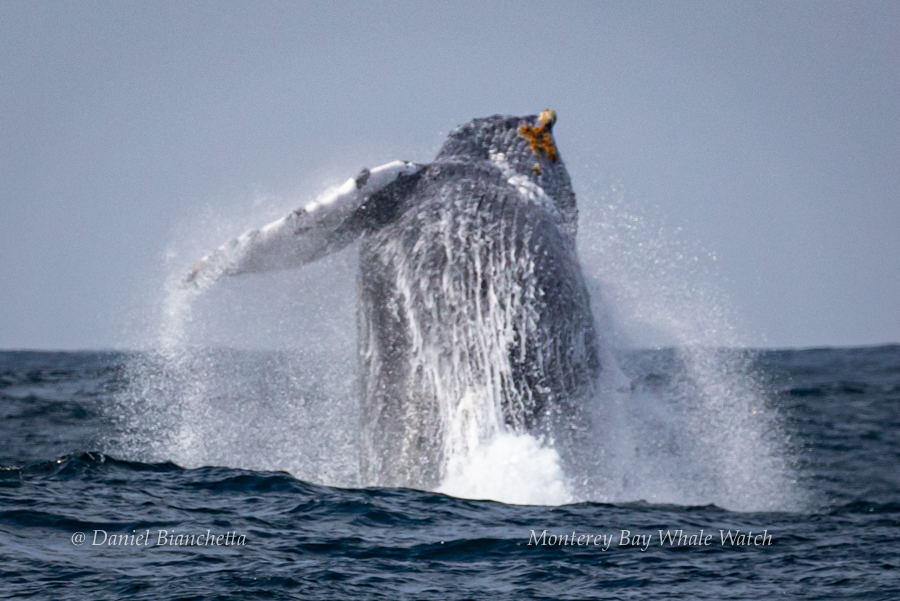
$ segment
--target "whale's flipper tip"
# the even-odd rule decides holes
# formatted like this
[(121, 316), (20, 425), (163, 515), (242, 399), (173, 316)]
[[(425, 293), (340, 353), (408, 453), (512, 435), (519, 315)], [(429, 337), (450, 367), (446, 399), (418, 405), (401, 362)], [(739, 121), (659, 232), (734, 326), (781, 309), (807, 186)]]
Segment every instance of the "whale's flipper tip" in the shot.
[(212, 286), (214, 282), (227, 273), (223, 266), (219, 264), (222, 259), (222, 253), (217, 250), (205, 256), (193, 264), (189, 271), (180, 278), (177, 282), (177, 288), (183, 291), (189, 291), (198, 293), (207, 289)]
[(202, 261), (197, 261), (192, 267), (190, 271), (181, 278), (180, 283), (180, 287), (184, 289), (198, 287), (197, 277), (202, 268), (203, 264)]

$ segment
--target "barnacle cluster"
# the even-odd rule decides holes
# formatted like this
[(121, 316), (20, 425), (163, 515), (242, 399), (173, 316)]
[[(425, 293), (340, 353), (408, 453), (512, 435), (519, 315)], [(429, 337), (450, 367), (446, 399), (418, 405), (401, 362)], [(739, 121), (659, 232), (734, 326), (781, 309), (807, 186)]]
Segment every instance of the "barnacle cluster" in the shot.
[(546, 109), (539, 114), (540, 125), (534, 126), (527, 124), (523, 124), (520, 129), (520, 135), (528, 141), (531, 148), (535, 155), (539, 157), (543, 155), (553, 162), (556, 162), (560, 157), (552, 136), (552, 128), (556, 121), (556, 112), (551, 109)]

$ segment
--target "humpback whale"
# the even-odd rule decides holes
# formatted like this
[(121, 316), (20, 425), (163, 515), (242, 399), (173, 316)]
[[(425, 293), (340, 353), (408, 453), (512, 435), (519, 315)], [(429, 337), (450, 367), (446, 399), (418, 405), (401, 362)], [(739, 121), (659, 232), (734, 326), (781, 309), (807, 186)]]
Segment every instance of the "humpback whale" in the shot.
[(587, 418), (584, 404), (596, 386), (601, 370), (601, 353), (586, 286), (576, 251), (577, 209), (570, 178), (552, 135), (557, 113), (548, 109), (537, 115), (480, 117), (453, 130), (431, 164), (395, 161), (360, 173), (315, 201), (262, 228), (245, 233), (201, 258), (183, 279), (184, 285), (204, 290), (221, 277), (299, 267), (359, 241), (358, 308), (358, 342), (360, 373), (360, 477), (363, 484), (433, 489), (441, 483), (450, 457), (469, 451), (498, 432), (531, 433), (549, 445), (576, 447), (579, 428)]

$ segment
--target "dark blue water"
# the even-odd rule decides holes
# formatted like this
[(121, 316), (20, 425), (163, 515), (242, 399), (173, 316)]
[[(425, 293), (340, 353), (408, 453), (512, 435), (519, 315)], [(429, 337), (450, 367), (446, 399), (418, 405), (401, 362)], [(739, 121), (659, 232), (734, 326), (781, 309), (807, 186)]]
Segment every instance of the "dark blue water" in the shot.
[[(132, 354), (0, 352), (0, 587), (2, 598), (69, 599), (607, 599), (741, 599), (777, 597), (808, 599), (900, 599), (900, 346), (873, 348), (759, 352), (751, 364), (763, 386), (769, 410), (777, 411), (791, 442), (797, 489), (808, 502), (798, 511), (741, 513), (712, 506), (583, 503), (558, 507), (515, 506), (402, 489), (337, 489), (302, 482), (287, 474), (208, 467), (187, 470), (175, 464), (128, 462), (109, 448), (116, 434), (118, 398), (128, 384)], [(625, 361), (638, 381), (661, 374), (640, 373), (641, 365), (659, 365), (666, 352), (638, 351)], [(731, 532), (733, 539), (722, 544), (720, 531)], [(660, 539), (660, 531), (686, 540)], [(528, 544), (543, 533), (545, 544)], [(750, 539), (733, 538), (752, 531)]]

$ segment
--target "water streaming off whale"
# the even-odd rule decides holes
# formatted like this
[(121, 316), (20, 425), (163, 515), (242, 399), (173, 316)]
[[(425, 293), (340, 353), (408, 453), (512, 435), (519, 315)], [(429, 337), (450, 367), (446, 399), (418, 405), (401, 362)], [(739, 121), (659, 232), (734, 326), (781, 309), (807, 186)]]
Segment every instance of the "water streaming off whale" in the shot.
[[(589, 192), (580, 196), (579, 253), (590, 288), (602, 368), (599, 379), (570, 398), (558, 398), (544, 421), (526, 409), (539, 384), (524, 387), (509, 350), (523, 334), (534, 335), (534, 264), (542, 259), (521, 243), (535, 234), (528, 218), (504, 230), (462, 199), (474, 197), (464, 192), (424, 210), (444, 211), (421, 221), (412, 251), (395, 248), (404, 242), (396, 233), (362, 239), (363, 270), (356, 245), (294, 271), (223, 280), (199, 296), (176, 285), (181, 265), (173, 272), (154, 351), (131, 365), (132, 385), (121, 397), (119, 451), (143, 459), (169, 459), (186, 466), (212, 465), (285, 470), (302, 479), (337, 486), (411, 485), (468, 497), (537, 504), (557, 504), (579, 500), (624, 501), (642, 499), (683, 504), (713, 503), (735, 509), (787, 508), (800, 499), (791, 486), (790, 454), (776, 415), (765, 405), (744, 353), (717, 348), (735, 345), (723, 300), (677, 240), (668, 240), (638, 211), (627, 210), (614, 192)], [(391, 296), (413, 325), (407, 366), (417, 389), (408, 397), (422, 402), (391, 407), (388, 393), (374, 409), (390, 426), (371, 427), (373, 407), (361, 405), (358, 352), (378, 355), (364, 327), (357, 329), (356, 296), (380, 292), (378, 266), (390, 265)], [(621, 346), (649, 328), (663, 337), (670, 350), (652, 355), (658, 369)], [(476, 177), (461, 173), (456, 184), (460, 190), (481, 185)], [(391, 474), (425, 474), (408, 480), (378, 479), (388, 467)], [(467, 260), (445, 262), (464, 250)]]

